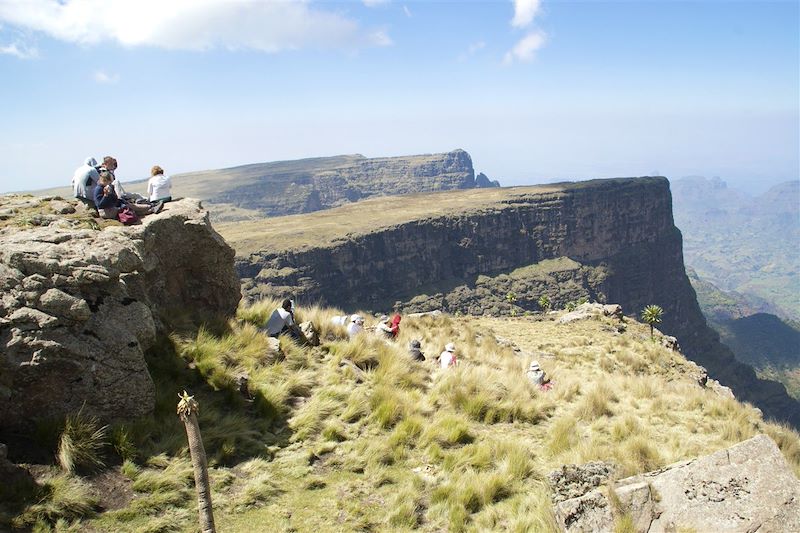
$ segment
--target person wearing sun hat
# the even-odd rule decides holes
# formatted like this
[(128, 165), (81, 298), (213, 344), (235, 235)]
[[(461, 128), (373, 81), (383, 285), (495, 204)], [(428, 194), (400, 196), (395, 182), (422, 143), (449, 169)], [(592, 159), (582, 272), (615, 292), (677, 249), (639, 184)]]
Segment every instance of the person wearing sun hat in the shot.
[(550, 382), (550, 380), (547, 376), (545, 372), (540, 368), (539, 361), (532, 361), (526, 374), (533, 384), (541, 387), (542, 386)]
[(456, 352), (456, 346), (452, 343), (448, 343), (445, 347), (444, 351), (439, 355), (439, 360), (442, 370), (458, 364), (455, 352)]

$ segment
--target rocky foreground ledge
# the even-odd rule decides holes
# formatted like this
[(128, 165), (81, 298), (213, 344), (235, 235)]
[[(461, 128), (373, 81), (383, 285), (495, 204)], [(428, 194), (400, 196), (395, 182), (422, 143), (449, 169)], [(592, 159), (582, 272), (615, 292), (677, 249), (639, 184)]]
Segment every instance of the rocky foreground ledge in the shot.
[(209, 224), (208, 215), (198, 200), (186, 199), (167, 204), (161, 214), (145, 216), (140, 225), (125, 227), (115, 221), (97, 220), (77, 202), (56, 197), (0, 196), (0, 291), (0, 428), (26, 427), (32, 420), (61, 416), (81, 409), (106, 421), (149, 414), (154, 404), (154, 387), (143, 356), (159, 334), (166, 331), (171, 318), (179, 313), (182, 319), (200, 320), (210, 315), (232, 315), (239, 300), (239, 282), (233, 267), (233, 251)]

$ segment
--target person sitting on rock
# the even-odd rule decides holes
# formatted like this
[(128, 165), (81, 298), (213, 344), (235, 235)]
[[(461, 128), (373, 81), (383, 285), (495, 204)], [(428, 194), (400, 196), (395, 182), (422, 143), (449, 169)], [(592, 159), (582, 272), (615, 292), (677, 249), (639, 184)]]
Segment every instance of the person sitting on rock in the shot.
[(159, 213), (164, 204), (160, 203), (153, 206), (128, 203), (118, 197), (112, 185), (112, 181), (111, 176), (107, 173), (103, 173), (99, 178), (94, 190), (94, 203), (98, 209), (102, 218), (109, 219), (117, 219), (120, 211), (123, 207), (130, 207), (136, 215), (143, 216), (149, 214)]
[(419, 361), (421, 362), (426, 360), (425, 356), (421, 351), (421, 344), (419, 340), (413, 339), (415, 340), (410, 341), (409, 346), (409, 352), (412, 357), (415, 361)]
[(119, 179), (116, 178), (115, 172), (118, 167), (118, 162), (113, 156), (105, 156), (101, 165), (97, 169), (101, 176), (104, 172), (110, 174), (111, 181), (115, 192), (119, 198), (126, 202), (131, 203), (150, 204), (150, 202), (143, 196), (137, 193), (127, 192), (124, 189)]
[(83, 164), (75, 170), (72, 180), (72, 184), (74, 196), (90, 208), (95, 209), (94, 194), (95, 188), (99, 179), (99, 173), (95, 167), (97, 163), (93, 157), (88, 157)]
[(359, 315), (352, 315), (350, 323), (347, 328), (347, 333), (349, 338), (352, 339), (364, 330), (364, 318)]
[(299, 340), (303, 340), (303, 335), (299, 328), (295, 323), (294, 316), (291, 309), (292, 305), (290, 299), (284, 299), (280, 307), (275, 310), (270, 317), (265, 327), (269, 336), (273, 337), (277, 337), (282, 334), (288, 334), (293, 338)]
[(550, 383), (550, 378), (546, 374), (541, 368), (538, 361), (532, 361), (526, 374), (529, 380), (534, 384), (540, 387), (544, 386)]
[(456, 346), (452, 343), (448, 343), (445, 347), (444, 351), (440, 354), (439, 359), (440, 364), (442, 369), (448, 369), (446, 368), (457, 366), (458, 363), (456, 355)]
[(148, 198), (152, 202), (169, 202), (172, 200), (171, 193), (171, 179), (168, 175), (164, 175), (164, 171), (160, 166), (156, 165), (151, 168), (151, 177), (148, 182), (147, 191)]

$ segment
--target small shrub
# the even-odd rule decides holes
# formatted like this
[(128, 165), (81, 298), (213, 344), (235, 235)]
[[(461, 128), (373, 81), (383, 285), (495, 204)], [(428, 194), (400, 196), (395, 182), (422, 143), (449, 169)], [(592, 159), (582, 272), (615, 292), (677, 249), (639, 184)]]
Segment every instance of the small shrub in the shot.
[(129, 432), (124, 426), (120, 426), (113, 429), (111, 436), (111, 443), (114, 450), (123, 461), (131, 461), (136, 459), (138, 452)]

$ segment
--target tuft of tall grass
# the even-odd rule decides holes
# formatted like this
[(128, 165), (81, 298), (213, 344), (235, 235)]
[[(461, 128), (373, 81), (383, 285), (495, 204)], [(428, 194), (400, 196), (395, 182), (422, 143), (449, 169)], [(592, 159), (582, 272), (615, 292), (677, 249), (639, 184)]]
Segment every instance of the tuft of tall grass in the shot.
[(434, 391), (434, 399), (444, 402), (478, 422), (491, 423), (520, 421), (534, 423), (542, 421), (553, 407), (552, 402), (535, 391), (522, 371), (497, 370), (485, 367), (470, 366), (466, 368), (460, 368), (443, 376), (436, 385)]
[(16, 528), (28, 528), (39, 522), (50, 525), (56, 524), (59, 520), (70, 522), (94, 515), (97, 502), (88, 483), (74, 476), (62, 473), (60, 474), (47, 476), (40, 482), (40, 486), (35, 503), (29, 505), (17, 516), (12, 521), (12, 525)]
[(108, 426), (102, 425), (96, 417), (84, 415), (81, 410), (77, 413), (67, 416), (64, 428), (60, 438), (57, 456), (59, 464), (64, 471), (71, 473), (77, 470), (102, 468), (105, 464), (102, 454), (107, 441), (107, 434)]
[(473, 441), (475, 437), (470, 430), (469, 425), (460, 415), (445, 414), (432, 420), (422, 435), (421, 441), (426, 444), (435, 443), (444, 448), (467, 444)]
[(595, 385), (582, 399), (577, 408), (577, 414), (579, 418), (590, 421), (605, 416), (611, 416), (613, 412), (610, 407), (610, 403), (616, 401), (617, 397), (610, 387), (605, 382), (600, 382)]
[(577, 422), (575, 418), (571, 416), (565, 415), (555, 421), (552, 425), (546, 441), (545, 447), (551, 457), (555, 457), (572, 449), (578, 442)]

